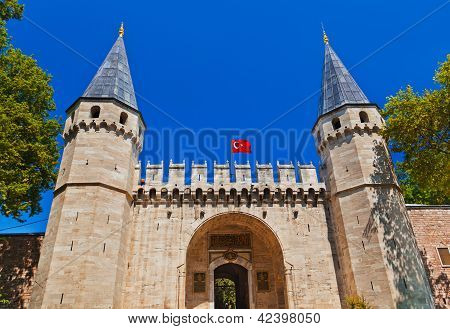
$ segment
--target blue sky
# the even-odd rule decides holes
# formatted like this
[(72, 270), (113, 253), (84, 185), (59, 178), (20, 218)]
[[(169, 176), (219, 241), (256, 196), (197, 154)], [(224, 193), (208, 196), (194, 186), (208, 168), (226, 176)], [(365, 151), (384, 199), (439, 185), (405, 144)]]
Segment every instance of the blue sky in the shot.
[[(319, 162), (309, 133), (316, 117), (324, 48), (321, 33), (321, 21), (325, 26), (331, 44), (369, 99), (382, 107), (387, 97), (410, 83), (418, 90), (435, 87), (431, 78), (438, 64), (449, 52), (448, 22), (450, 18), (450, 6), (447, 1), (280, 1), (170, 1), (89, 1), (81, 0), (69, 2), (40, 0), (25, 2), (25, 19), (7, 24), (15, 46), (36, 58), (40, 66), (52, 74), (57, 108), (56, 115), (63, 117), (65, 109), (82, 94), (117, 37), (117, 31), (121, 21), (125, 23), (125, 42), (139, 107), (147, 124), (146, 147), (141, 157), (143, 162), (176, 161), (199, 161), (226, 160), (270, 162), (285, 161)], [(284, 138), (280, 143), (268, 143), (265, 139), (253, 141), (253, 155), (230, 158), (228, 137), (220, 138), (208, 151), (208, 143), (200, 149), (197, 144), (205, 132), (233, 130), (231, 136), (243, 136), (256, 130)], [(28, 223), (42, 221), (35, 224), (4, 230), (20, 224), (13, 220), (0, 217), (0, 233), (44, 231), (51, 203), (52, 191), (45, 193), (42, 201), (43, 213), (28, 219)], [(194, 140), (185, 144), (173, 139), (174, 132), (188, 128)], [(188, 151), (183, 153), (177, 152), (177, 147)]]

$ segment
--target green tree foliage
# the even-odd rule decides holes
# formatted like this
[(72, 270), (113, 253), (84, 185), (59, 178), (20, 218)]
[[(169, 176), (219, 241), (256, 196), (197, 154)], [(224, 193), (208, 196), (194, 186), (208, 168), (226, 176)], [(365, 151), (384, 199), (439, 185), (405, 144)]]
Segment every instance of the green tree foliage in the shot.
[(346, 296), (345, 299), (346, 304), (349, 309), (371, 309), (372, 307), (367, 301), (365, 298), (357, 295), (353, 295), (349, 296)]
[(389, 141), (390, 148), (395, 152), (403, 152), (404, 160), (396, 164), (399, 175), (399, 181), (404, 191), (406, 201), (411, 203), (442, 204), (448, 203), (450, 198), (450, 164), (449, 141), (450, 105), (450, 55), (447, 55), (447, 60), (440, 65), (434, 76), (434, 80), (439, 86), (438, 90), (426, 90), (421, 94), (415, 92), (411, 86), (397, 92), (395, 96), (389, 97), (382, 114), (386, 120), (386, 126), (381, 134)]
[(11, 19), (19, 19), (22, 17), (23, 9), (23, 5), (17, 3), (17, 0), (0, 0), (0, 49), (3, 49), (9, 45), (9, 39), (7, 33), (6, 26), (6, 22)]
[(4, 296), (1, 294), (0, 295), (0, 304), (1, 304), (5, 305), (10, 303), (10, 301), (2, 297)]
[(232, 280), (225, 278), (220, 278), (215, 280), (215, 287), (214, 291), (215, 295), (215, 304), (216, 308), (227, 309), (236, 309), (236, 289), (235, 284)]
[(33, 215), (41, 211), (39, 203), (42, 192), (53, 187), (57, 175), (56, 166), (59, 155), (59, 150), (56, 138), (61, 130), (61, 125), (57, 120), (50, 117), (50, 113), (55, 107), (53, 99), (53, 90), (50, 84), (51, 77), (39, 67), (34, 59), (26, 55), (11, 45), (6, 29), (7, 20), (20, 18), (24, 7), (18, 4), (16, 0), (0, 0), (0, 155), (0, 212), (4, 215), (20, 220), (24, 212)]

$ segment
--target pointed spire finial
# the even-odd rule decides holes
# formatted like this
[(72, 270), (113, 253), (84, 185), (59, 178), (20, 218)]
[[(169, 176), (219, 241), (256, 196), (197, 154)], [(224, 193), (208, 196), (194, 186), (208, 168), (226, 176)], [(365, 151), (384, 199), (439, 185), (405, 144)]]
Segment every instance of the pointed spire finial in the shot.
[(119, 37), (123, 37), (124, 33), (124, 26), (122, 21), (121, 24), (121, 25), (119, 29)]
[(328, 44), (329, 42), (329, 40), (324, 28), (323, 23), (321, 23), (322, 25), (323, 38), (324, 44)]

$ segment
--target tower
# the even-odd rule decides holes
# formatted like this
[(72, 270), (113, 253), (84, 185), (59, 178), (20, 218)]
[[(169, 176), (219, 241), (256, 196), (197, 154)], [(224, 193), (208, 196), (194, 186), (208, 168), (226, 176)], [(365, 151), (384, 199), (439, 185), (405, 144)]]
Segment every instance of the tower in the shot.
[(352, 295), (364, 296), (370, 304), (377, 308), (433, 308), (431, 292), (409, 220), (403, 198), (394, 173), (385, 141), (380, 134), (384, 122), (378, 111), (377, 105), (370, 102), (343, 64), (328, 42), (328, 39), (324, 32), (325, 52), (321, 94), (318, 117), (313, 129), (316, 146), (321, 158), (321, 175), (324, 179), (329, 193), (329, 213), (333, 224), (337, 255), (337, 270), (340, 283), (342, 287), (341, 298)]
[(145, 126), (142, 116), (138, 109), (123, 38), (124, 31), (122, 25), (117, 39), (83, 95), (68, 108), (64, 131), (64, 150), (56, 185), (50, 214), (32, 297), (31, 306), (35, 308), (56, 308), (60, 307), (91, 308), (112, 308), (120, 305), (124, 272), (127, 268), (125, 254), (128, 241), (127, 236), (132, 215), (132, 191), (138, 180), (139, 171), (135, 170), (138, 164), (138, 156), (142, 147), (143, 133)]

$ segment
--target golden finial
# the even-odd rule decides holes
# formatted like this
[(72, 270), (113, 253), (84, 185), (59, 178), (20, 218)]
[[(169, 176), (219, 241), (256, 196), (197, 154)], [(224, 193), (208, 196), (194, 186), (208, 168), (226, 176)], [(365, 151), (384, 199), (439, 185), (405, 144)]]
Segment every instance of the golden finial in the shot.
[(122, 21), (120, 28), (119, 29), (119, 37), (123, 37), (124, 33), (124, 26)]
[(324, 44), (328, 44), (329, 43), (328, 36), (327, 36), (323, 26), (323, 22), (322, 24), (323, 38)]

